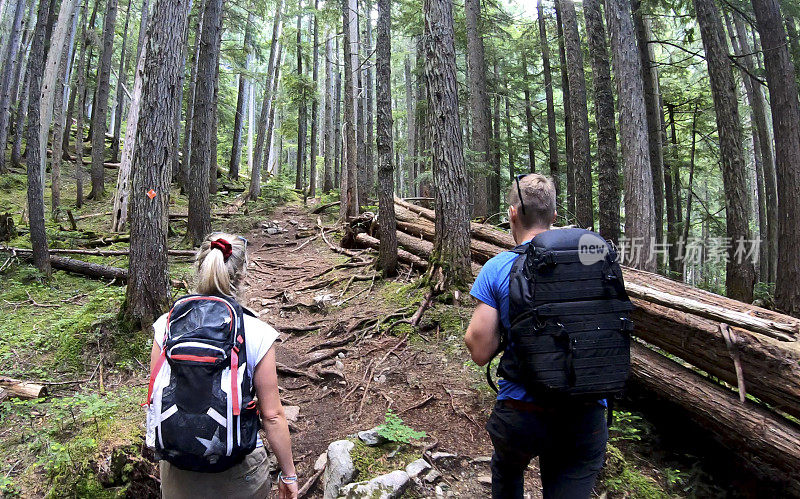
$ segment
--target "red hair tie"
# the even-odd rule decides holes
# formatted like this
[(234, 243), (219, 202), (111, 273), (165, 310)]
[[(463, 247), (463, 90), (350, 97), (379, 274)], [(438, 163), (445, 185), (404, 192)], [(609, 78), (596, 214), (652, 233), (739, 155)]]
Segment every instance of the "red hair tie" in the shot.
[(224, 261), (227, 261), (232, 254), (232, 247), (231, 243), (224, 239), (219, 239), (212, 241), (210, 245), (211, 249), (218, 249), (222, 252)]

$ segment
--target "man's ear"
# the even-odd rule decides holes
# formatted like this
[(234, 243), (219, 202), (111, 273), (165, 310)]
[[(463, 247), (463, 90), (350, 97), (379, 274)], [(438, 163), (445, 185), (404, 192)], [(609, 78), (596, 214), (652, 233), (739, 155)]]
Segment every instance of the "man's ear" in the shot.
[(512, 223), (516, 224), (518, 216), (517, 208), (513, 205), (509, 205), (509, 222)]
[(557, 219), (558, 214), (557, 209), (554, 213), (553, 218), (551, 224), (554, 225)]

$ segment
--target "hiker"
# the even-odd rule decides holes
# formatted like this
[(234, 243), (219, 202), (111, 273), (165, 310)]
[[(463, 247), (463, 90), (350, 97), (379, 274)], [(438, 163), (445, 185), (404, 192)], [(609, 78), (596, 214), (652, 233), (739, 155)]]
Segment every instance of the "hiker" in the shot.
[(239, 304), (243, 296), (243, 279), (247, 265), (247, 239), (234, 235), (214, 233), (203, 242), (195, 258), (196, 276), (195, 294), (177, 300), (170, 311), (154, 322), (154, 343), (151, 354), (151, 377), (147, 400), (148, 406), (147, 443), (160, 459), (161, 492), (164, 498), (264, 498), (270, 495), (271, 485), (269, 460), (258, 430), (263, 428), (281, 471), (278, 477), (279, 499), (295, 499), (299, 493), (287, 421), (279, 397), (274, 343), (278, 336), (277, 332)]
[(499, 386), (496, 404), (486, 426), (495, 449), (491, 461), (493, 498), (523, 498), (525, 470), (533, 457), (538, 455), (544, 498), (589, 499), (596, 477), (603, 465), (607, 440), (606, 399), (621, 392), (628, 376), (629, 362), (630, 302), (625, 294), (615, 249), (592, 231), (574, 228), (550, 230), (556, 216), (556, 196), (553, 182), (540, 174), (517, 175), (510, 192), (508, 214), (512, 235), (518, 247), (495, 256), (484, 265), (470, 292), (478, 302), (464, 339), (473, 360), (480, 366), (487, 365), (487, 378), (494, 389), (489, 368), (495, 355), (502, 353), (498, 368)]

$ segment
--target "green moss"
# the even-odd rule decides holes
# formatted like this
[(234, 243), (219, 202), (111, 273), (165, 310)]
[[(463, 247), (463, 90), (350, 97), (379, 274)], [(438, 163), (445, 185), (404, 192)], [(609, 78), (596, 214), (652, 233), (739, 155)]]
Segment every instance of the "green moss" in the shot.
[(642, 473), (628, 462), (622, 452), (614, 444), (609, 444), (607, 448), (606, 463), (600, 481), (610, 492), (624, 494), (625, 497), (631, 497), (635, 499), (659, 499), (672, 497), (660, 485), (656, 480)]
[(426, 290), (417, 283), (413, 282), (409, 284), (405, 284), (395, 281), (389, 281), (384, 284), (380, 291), (380, 299), (389, 305), (397, 308), (408, 307), (418, 305), (424, 297)]
[(354, 447), (350, 454), (356, 470), (356, 481), (365, 481), (391, 472), (398, 469), (403, 470), (410, 463), (421, 457), (419, 451), (410, 445), (403, 444), (389, 443), (373, 447), (368, 446), (358, 439), (354, 439)]

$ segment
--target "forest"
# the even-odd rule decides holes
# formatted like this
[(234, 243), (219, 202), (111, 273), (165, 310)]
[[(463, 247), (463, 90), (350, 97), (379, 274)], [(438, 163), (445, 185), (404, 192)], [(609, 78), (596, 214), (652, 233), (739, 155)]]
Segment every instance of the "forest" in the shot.
[[(331, 442), (352, 439), (353, 483), (367, 484), (424, 458), (427, 468), (390, 497), (489, 497), (491, 444), (484, 427), (495, 398), (461, 341), (474, 306), (468, 289), (485, 262), (516, 244), (509, 232), (509, 193), (528, 172), (547, 175), (556, 187), (557, 226), (594, 229), (618, 248), (628, 294), (634, 302), (630, 389), (619, 403), (595, 497), (800, 497), (800, 17), (800, 2), (789, 0), (0, 0), (0, 365), (0, 495), (12, 497), (159, 497), (158, 464), (144, 442), (144, 412), (153, 324), (178, 297), (192, 292), (194, 252), (209, 234), (219, 231), (242, 235), (247, 243), (246, 306), (281, 333), (276, 349), (281, 401), (287, 409), (302, 497), (337, 497), (334, 483)], [(372, 428), (393, 429), (388, 442), (373, 447), (351, 436)], [(525, 472), (529, 497), (539, 497), (538, 466)]]

